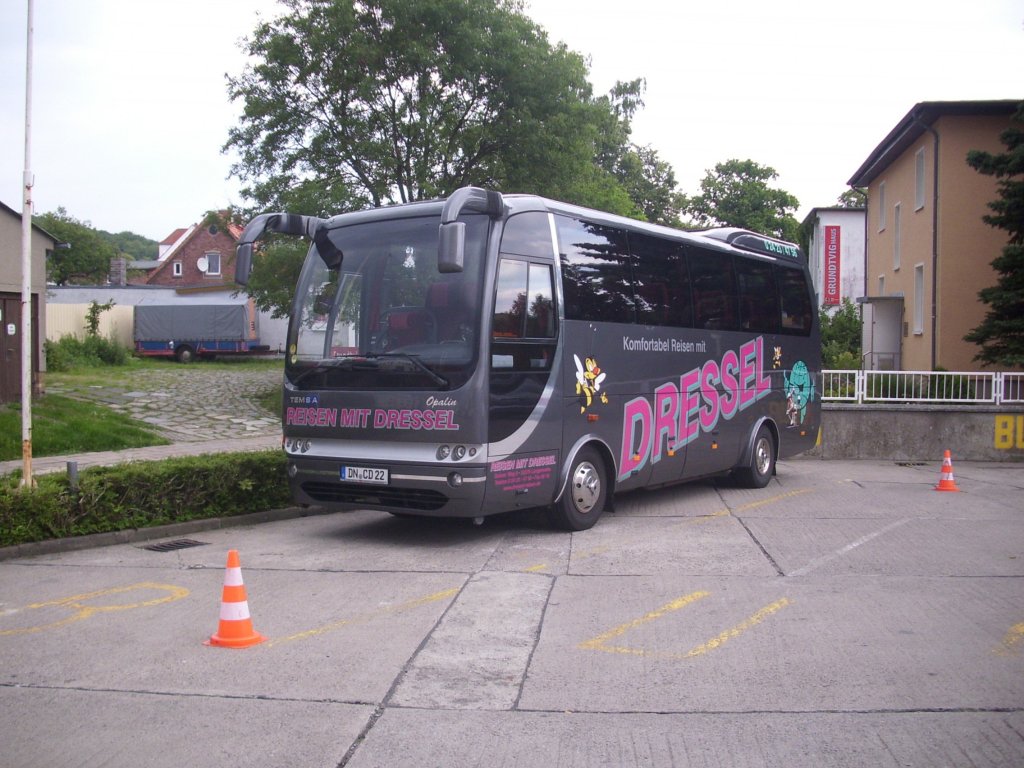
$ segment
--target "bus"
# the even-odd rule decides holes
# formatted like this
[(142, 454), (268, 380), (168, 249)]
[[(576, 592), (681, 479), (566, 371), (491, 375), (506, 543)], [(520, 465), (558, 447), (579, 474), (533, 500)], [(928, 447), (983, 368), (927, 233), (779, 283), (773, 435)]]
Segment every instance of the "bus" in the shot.
[(820, 426), (821, 356), (817, 311), (805, 259), (797, 245), (737, 228), (685, 232), (535, 196), (463, 187), (444, 200), (411, 203), (320, 218), (286, 213), (261, 214), (247, 224), (236, 250), (236, 281), (247, 283), (256, 242), (271, 233), (308, 237), (312, 241), (296, 287), (287, 340), (283, 400), (283, 442), (291, 491), (297, 503), (343, 509), (374, 509), (401, 515), (464, 517), (479, 523), (488, 515), (543, 506), (555, 528), (577, 531), (591, 528), (620, 492), (727, 474), (746, 487), (764, 488), (776, 472), (776, 462), (814, 447)]

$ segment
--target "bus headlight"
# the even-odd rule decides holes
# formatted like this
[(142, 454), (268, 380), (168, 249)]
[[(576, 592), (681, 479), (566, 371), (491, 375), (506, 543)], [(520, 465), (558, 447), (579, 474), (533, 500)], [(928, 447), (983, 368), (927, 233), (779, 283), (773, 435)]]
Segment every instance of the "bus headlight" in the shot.
[(297, 474), (298, 470), (297, 466), (293, 463), (289, 463), (287, 469), (287, 473), (290, 478), (294, 478)]
[(453, 460), (458, 461), (464, 458), (466, 454), (466, 447), (462, 445), (457, 445), (453, 451)]
[(451, 450), (448, 445), (442, 445), (438, 448), (436, 456), (438, 460), (443, 460), (447, 459), (450, 454)]
[(447, 480), (449, 485), (454, 488), (457, 488), (461, 486), (463, 482), (463, 478), (460, 472), (452, 472), (448, 474)]

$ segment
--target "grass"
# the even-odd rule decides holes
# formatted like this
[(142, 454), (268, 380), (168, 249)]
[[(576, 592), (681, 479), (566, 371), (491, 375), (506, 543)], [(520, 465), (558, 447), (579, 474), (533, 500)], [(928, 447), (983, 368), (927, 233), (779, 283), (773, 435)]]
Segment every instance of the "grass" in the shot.
[[(32, 403), (32, 452), (34, 456), (53, 456), (72, 453), (117, 450), (155, 445), (164, 445), (169, 442), (154, 430), (126, 416), (103, 406), (55, 394), (48, 394)], [(0, 407), (0, 461), (14, 460), (22, 457), (21, 437), (22, 433), (20, 404), (8, 404)]]
[[(32, 412), (32, 454), (37, 457), (98, 451), (108, 451), (169, 444), (167, 440), (149, 426), (103, 405), (53, 392), (33, 401)], [(284, 365), (280, 359), (252, 358), (226, 358), (183, 365), (171, 360), (130, 358), (124, 366), (80, 366), (66, 372), (49, 372), (46, 376), (47, 386), (62, 391), (71, 392), (94, 386), (122, 385), (155, 372), (162, 371), (185, 375), (192, 369), (213, 370), (219, 369), (238, 370), (240, 365), (252, 370), (282, 370)], [(21, 433), (21, 408), (19, 402), (0, 405), (0, 462), (22, 458)], [(259, 398), (271, 413), (280, 413), (281, 392), (278, 386)]]

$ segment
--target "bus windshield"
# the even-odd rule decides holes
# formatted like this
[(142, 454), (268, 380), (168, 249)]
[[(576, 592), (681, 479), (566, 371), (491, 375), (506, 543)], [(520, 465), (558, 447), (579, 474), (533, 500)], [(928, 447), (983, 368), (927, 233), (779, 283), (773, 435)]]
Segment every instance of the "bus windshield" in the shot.
[(438, 269), (439, 216), (383, 219), (345, 226), (343, 222), (326, 232), (331, 248), (313, 246), (307, 256), (297, 288), (286, 368), (290, 382), (299, 389), (425, 389), (441, 391), (457, 388), (466, 382), (477, 364), (482, 292), (481, 268), (484, 262), (488, 219), (482, 215), (468, 215), (460, 219), (466, 223), (465, 268), (460, 272), (441, 274)]

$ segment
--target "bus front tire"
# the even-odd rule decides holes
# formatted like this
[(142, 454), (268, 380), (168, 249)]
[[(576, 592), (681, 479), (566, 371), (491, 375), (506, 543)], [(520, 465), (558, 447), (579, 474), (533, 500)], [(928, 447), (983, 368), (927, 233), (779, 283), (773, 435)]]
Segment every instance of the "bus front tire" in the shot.
[(762, 425), (756, 434), (750, 459), (749, 466), (738, 469), (735, 473), (735, 477), (740, 485), (750, 488), (765, 488), (775, 472), (776, 456), (776, 450), (771, 431), (768, 426)]
[(572, 466), (567, 487), (559, 500), (548, 509), (549, 520), (553, 526), (559, 529), (571, 531), (580, 531), (589, 529), (594, 525), (603, 513), (609, 489), (605, 464), (594, 449), (587, 447), (578, 453)]

